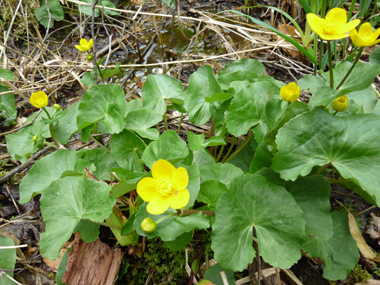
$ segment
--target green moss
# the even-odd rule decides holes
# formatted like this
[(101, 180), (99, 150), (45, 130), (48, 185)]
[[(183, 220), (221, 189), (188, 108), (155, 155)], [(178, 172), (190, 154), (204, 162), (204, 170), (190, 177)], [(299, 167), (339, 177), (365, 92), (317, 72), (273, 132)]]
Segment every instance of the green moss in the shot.
[(365, 280), (372, 279), (373, 279), (373, 276), (364, 268), (361, 265), (357, 264), (353, 270), (351, 274), (352, 277), (356, 284), (357, 283), (363, 283), (367, 281)]

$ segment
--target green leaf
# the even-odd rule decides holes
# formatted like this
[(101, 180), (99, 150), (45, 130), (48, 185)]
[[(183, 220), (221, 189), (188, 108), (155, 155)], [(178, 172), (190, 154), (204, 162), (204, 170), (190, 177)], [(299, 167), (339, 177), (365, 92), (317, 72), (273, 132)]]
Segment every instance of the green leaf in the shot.
[(82, 77), (80, 80), (81, 84), (82, 83), (89, 88), (93, 86), (95, 83), (95, 79), (93, 73), (95, 72), (86, 72)]
[(119, 182), (121, 183), (115, 184), (112, 188), (112, 194), (115, 198), (119, 198), (120, 196), (124, 195), (129, 192), (136, 189), (136, 183), (132, 184), (124, 181)]
[(40, 248), (43, 255), (53, 260), (59, 257), (59, 250), (70, 237), (78, 223), (83, 219), (89, 220), (95, 222), (102, 222), (111, 214), (115, 199), (109, 194), (111, 187), (106, 184), (93, 181), (88, 179), (84, 176), (76, 176), (72, 177), (67, 177), (54, 181), (44, 192), (40, 200), (42, 216), (46, 225), (45, 232), (41, 234)]
[(143, 101), (144, 108), (157, 111), (162, 116), (166, 111), (167, 106), (165, 100), (167, 100), (179, 104), (183, 105), (185, 97), (185, 93), (181, 84), (178, 80), (172, 77), (165, 75), (161, 75), (158, 74), (154, 75), (148, 75), (147, 79), (142, 88), (141, 94)]
[(260, 255), (263, 257), (264, 261), (275, 267), (288, 268), (296, 262), (301, 256), (300, 250), (305, 234), (305, 223), (302, 211), (292, 196), (285, 188), (271, 183), (265, 177), (255, 174), (246, 174), (237, 177), (232, 181), (228, 191), (223, 193), (217, 203), (211, 239), (215, 258), (225, 269), (243, 271), (256, 255), (252, 246), (253, 240), (252, 226), (256, 231)]
[(349, 228), (347, 214), (343, 211), (336, 211), (331, 214), (333, 222), (333, 236), (327, 241), (322, 240), (319, 236), (307, 237), (307, 242), (303, 245), (303, 250), (307, 252), (310, 257), (319, 257), (323, 260), (325, 267), (323, 271), (323, 277), (330, 280), (344, 279), (351, 271), (355, 266), (359, 259), (359, 252), (355, 241), (352, 237)]
[(257, 147), (257, 148), (255, 152), (249, 168), (250, 172), (254, 173), (266, 167), (270, 167), (272, 163), (271, 160), (273, 157), (272, 153), (270, 152), (264, 142)]
[(122, 168), (115, 168), (108, 171), (111, 173), (115, 172), (118, 177), (123, 180), (129, 183), (134, 184), (140, 181), (143, 177), (147, 176), (147, 172), (137, 172), (139, 171), (134, 172), (130, 170)]
[(193, 163), (194, 163), (200, 168), (207, 165), (211, 165), (216, 163), (215, 159), (209, 152), (209, 151), (208, 151), (204, 149), (197, 151), (193, 151), (193, 154), (194, 158)]
[(71, 248), (69, 248), (64, 254), (62, 258), (57, 271), (56, 278), (57, 285), (67, 285), (66, 283), (62, 283), (62, 279), (66, 271), (67, 263), (68, 263), (69, 255), (68, 255), (71, 250)]
[(264, 71), (264, 67), (262, 63), (254, 59), (242, 58), (240, 59), (232, 62), (226, 65), (224, 69), (218, 74), (218, 80), (221, 75), (224, 75), (228, 73), (233, 73), (237, 71), (250, 72), (254, 73), (257, 75), (263, 75)]
[(176, 167), (183, 167), (187, 170), (189, 177), (189, 183), (187, 187), (186, 187), (188, 190), (190, 194), (190, 198), (188, 203), (186, 207), (184, 208), (188, 208), (193, 206), (200, 190), (200, 172), (196, 164), (194, 164), (190, 166), (184, 165), (176, 165)]
[(160, 159), (168, 160), (172, 163), (175, 163), (184, 158), (188, 156), (189, 152), (185, 142), (179, 138), (175, 131), (171, 130), (167, 130), (161, 135), (157, 141), (153, 141), (148, 145), (143, 154), (142, 159), (146, 164), (150, 168), (152, 168), (153, 164)]
[(159, 236), (165, 241), (173, 241), (179, 236), (186, 232), (190, 232), (196, 228), (201, 229), (207, 229), (210, 225), (207, 216), (198, 213), (186, 216), (181, 216), (175, 215), (168, 218), (161, 222), (157, 225), (157, 229), (152, 233), (148, 234), (143, 231), (140, 226), (141, 222), (147, 217), (150, 217), (154, 221), (156, 221), (163, 217), (167, 215), (176, 213), (176, 211), (171, 209), (160, 215), (153, 215), (149, 214), (146, 210), (147, 203), (140, 206), (135, 219), (134, 225), (138, 234), (142, 236), (146, 236), (150, 238)]
[[(81, 12), (89, 16), (92, 16), (92, 6), (90, 6), (78, 5)], [(100, 0), (97, 5), (98, 6), (100, 6), (112, 8), (116, 8), (116, 6), (111, 2), (107, 0)], [(102, 9), (103, 12), (108, 15), (121, 15), (116, 11), (114, 11), (106, 9)], [(100, 11), (99, 8), (95, 8), (94, 12), (94, 16), (97, 17), (101, 16), (100, 15)], [(92, 0), (82, 0), (81, 2), (92, 4)]]
[(107, 79), (119, 73), (120, 73), (120, 64), (121, 66), (120, 62), (117, 62), (115, 68), (111, 69), (106, 69), (102, 70), (102, 74), (104, 79)]
[(143, 171), (143, 164), (136, 162), (141, 158), (144, 151), (146, 147), (144, 142), (135, 134), (127, 130), (123, 130), (121, 133), (113, 135), (110, 142), (110, 146), (112, 151), (112, 155), (121, 167), (129, 170), (136, 171)]
[(77, 111), (79, 107), (79, 102), (77, 102), (62, 112), (61, 116), (57, 122), (53, 123), (53, 130), (56, 137), (60, 144), (66, 144), (71, 137), (78, 129), (76, 122), (76, 117)]
[(218, 101), (225, 101), (232, 97), (233, 97), (233, 95), (228, 93), (218, 93), (213, 95), (210, 97), (206, 97), (204, 102), (211, 103)]
[(233, 285), (236, 283), (233, 272), (229, 270), (226, 270), (217, 263), (211, 267), (205, 272), (204, 279), (207, 280), (211, 281), (213, 284), (218, 285), (222, 285), (226, 284), (224, 283), (220, 273), (223, 272), (226, 274), (227, 278), (228, 284)]
[(74, 170), (74, 166), (76, 162), (76, 155), (75, 151), (63, 150), (58, 150), (44, 157), (37, 161), (29, 171), (25, 177), (22, 181), (20, 185), (20, 199), (19, 203), (22, 204), (26, 203), (34, 196), (39, 193), (43, 193), (49, 186), (52, 182), (60, 178), (63, 173), (68, 170)]
[(49, 27), (52, 28), (54, 24), (54, 20), (59, 21), (63, 19), (64, 18), (64, 14), (62, 6), (60, 4), (59, 0), (50, 0), (48, 1), (49, 5), (49, 12), (46, 4), (46, 0), (41, 0), (41, 7), (37, 9), (36, 8), (35, 15), (37, 19), (44, 27), (48, 27), (49, 24), (49, 18), (51, 17), (50, 25)]
[(176, 251), (182, 249), (188, 244), (189, 244), (192, 239), (193, 235), (194, 232), (192, 231), (188, 232), (186, 232), (177, 237), (174, 241), (168, 241), (164, 242), (164, 245), (170, 249), (172, 251)]
[(130, 111), (127, 115), (125, 119), (126, 125), (125, 123), (125, 128), (137, 132), (141, 136), (153, 140), (157, 140), (159, 136), (159, 133), (156, 128), (150, 128), (159, 123), (162, 119), (162, 114), (156, 111), (147, 109), (139, 109), (137, 110)]
[[(0, 78), (3, 78), (7, 80), (14, 81), (15, 79), (15, 75), (12, 71), (5, 69), (0, 68)], [(5, 95), (0, 95), (3, 96)], [(1, 92), (3, 92), (2, 90)]]
[[(3, 271), (7, 274), (12, 277), (14, 276), (13, 271), (15, 269), (16, 257), (16, 249), (14, 248), (6, 248), (4, 249), (0, 249), (1, 253), (0, 264), (0, 269), (3, 270), (11, 270), (9, 271)], [(5, 237), (0, 237), (0, 247), (4, 246), (6, 247), (11, 246), (15, 246), (15, 245), (12, 239)], [(8, 285), (12, 285), (15, 283), (8, 278), (2, 275), (2, 279), (0, 276), (0, 283), (3, 284)]]
[(198, 135), (196, 135), (192, 132), (190, 130), (187, 134), (188, 140), (188, 142), (190, 150), (195, 151), (203, 149), (209, 146), (226, 145), (226, 143), (223, 138), (219, 137), (212, 137), (209, 139), (205, 141), (205, 136), (203, 133)]
[(163, 3), (171, 8), (174, 8), (176, 5), (176, 0), (162, 0)]
[(200, 68), (194, 73), (190, 77), (188, 87), (186, 93), (185, 107), (188, 112), (189, 120), (197, 126), (203, 125), (210, 119), (211, 115), (211, 104), (206, 102), (206, 98), (215, 95), (213, 94), (221, 93), (221, 89), (218, 83), (215, 78), (212, 68), (209, 65), (205, 65)]
[(78, 231), (79, 232), (82, 240), (88, 243), (93, 242), (98, 238), (100, 233), (99, 229), (101, 225), (88, 220), (81, 220), (76, 226), (74, 230), (73, 231), (74, 233)]
[(90, 138), (91, 133), (94, 128), (94, 125), (90, 125), (86, 127), (81, 130), (80, 139), (83, 143), (86, 143)]
[(93, 173), (96, 177), (100, 180), (110, 181), (111, 177), (110, 173), (108, 171), (113, 168), (118, 168), (119, 166), (112, 154), (109, 153), (103, 149), (97, 148), (93, 149), (84, 151), (80, 154), (82, 159), (95, 165), (96, 169)]
[(242, 150), (229, 161), (230, 164), (234, 165), (242, 170), (242, 171), (247, 172), (249, 171), (253, 158), (257, 148), (258, 148), (258, 145), (256, 141), (252, 139)]
[(347, 94), (348, 99), (353, 101), (360, 106), (364, 107), (363, 108), (364, 113), (372, 113), (376, 105), (379, 100), (373, 87), (371, 84), (368, 88), (360, 91), (350, 92), (352, 93)]
[(243, 174), (243, 171), (239, 168), (229, 163), (215, 163), (217, 164), (204, 166), (200, 169), (201, 176), (201, 180), (204, 181), (212, 180), (216, 180), (224, 184), (228, 187), (230, 186), (230, 183), (234, 178), (239, 176)]
[(202, 210), (206, 210), (215, 211), (216, 206), (217, 202), (222, 194), (223, 193), (227, 191), (227, 186), (224, 184), (216, 180), (210, 180), (202, 183), (200, 187), (200, 191), (197, 200), (199, 202), (205, 203), (208, 206), (204, 206), (203, 205)]
[(119, 226), (121, 229), (119, 229), (111, 227), (110, 228), (113, 234), (114, 235), (121, 246), (125, 246), (129, 245), (134, 246), (139, 244), (138, 240), (139, 236), (136, 233), (132, 234), (126, 236), (121, 234), (122, 229), (124, 225), (123, 221), (121, 219), (118, 214), (118, 213), (114, 212), (117, 210), (113, 210), (109, 218), (105, 219), (107, 223), (112, 225)]
[(136, 213), (133, 213), (129, 218), (127, 222), (126, 222), (122, 228), (121, 233), (124, 236), (129, 234), (135, 231), (134, 223), (136, 215)]
[(77, 114), (77, 123), (79, 130), (83, 129), (88, 126), (103, 119), (103, 123), (112, 134), (121, 132), (124, 128), (125, 122), (124, 118), (126, 114), (126, 103), (124, 97), (124, 92), (118, 84), (109, 84), (107, 85), (96, 85), (88, 89), (81, 101)]
[(143, 104), (140, 100), (136, 99), (133, 100), (128, 102), (127, 105), (126, 110), (127, 108), (126, 114), (128, 115), (131, 111), (141, 109), (143, 108)]
[(339, 117), (330, 114), (321, 108), (316, 108), (311, 111), (303, 113), (291, 120), (281, 128), (277, 135), (276, 140), (278, 147), (278, 153), (274, 155), (272, 169), (279, 173), (283, 179), (295, 181), (299, 175), (305, 176), (310, 173), (314, 166), (321, 166), (330, 163), (336, 168), (344, 179), (352, 179), (362, 187), (372, 198), (378, 204), (380, 201), (380, 195), (378, 191), (378, 185), (380, 185), (380, 178), (378, 174), (380, 170), (380, 141), (378, 135), (380, 131), (380, 117), (372, 114), (354, 115)]
[(370, 55), (369, 59), (369, 63), (374, 64), (375, 64), (379, 65), (380, 63), (380, 48), (376, 48)]
[(295, 181), (285, 181), (280, 178), (279, 175), (269, 168), (262, 168), (257, 174), (264, 176), (269, 181), (274, 184), (285, 187), (289, 193), (290, 192), (304, 213), (305, 221), (305, 232), (309, 235), (317, 235), (322, 239), (326, 241), (332, 236), (333, 225), (330, 213), (331, 208), (330, 203), (330, 199), (331, 189), (329, 181), (323, 175), (315, 175), (308, 177), (300, 177)]
[[(15, 99), (13, 94), (8, 94), (4, 95), (0, 95), (0, 111), (3, 110), (8, 113), (8, 115), (13, 117), (17, 117), (17, 110), (15, 104)], [(9, 89), (7, 87), (3, 86), (0, 83), (0, 93), (3, 92), (9, 91)]]
[(274, 89), (274, 85), (269, 82), (261, 82), (249, 84), (237, 94), (235, 96), (230, 106), (227, 110), (225, 116), (226, 124), (227, 128), (231, 134), (237, 137), (247, 133), (250, 128), (255, 126), (258, 124), (263, 124), (262, 120), (264, 120), (265, 113), (264, 112), (267, 102), (272, 99)]

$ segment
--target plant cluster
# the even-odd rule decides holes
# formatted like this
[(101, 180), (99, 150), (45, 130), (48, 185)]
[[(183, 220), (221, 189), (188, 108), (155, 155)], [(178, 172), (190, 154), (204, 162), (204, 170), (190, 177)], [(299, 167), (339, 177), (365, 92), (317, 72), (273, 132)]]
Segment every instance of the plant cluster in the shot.
[[(149, 75), (142, 89), (142, 100), (125, 101), (125, 92), (116, 84), (96, 84), (95, 73), (103, 80), (118, 72), (114, 70), (100, 70), (98, 60), (96, 72), (88, 73), (85, 80), (89, 87), (81, 100), (63, 111), (58, 104), (48, 108), (48, 96), (42, 91), (31, 94), (30, 103), (44, 111), (38, 113), (32, 124), (6, 137), (9, 155), (24, 162), (28, 156), (47, 145), (57, 150), (37, 161), (20, 184), (20, 203), (25, 203), (40, 193), (41, 210), (47, 230), (41, 234), (40, 249), (42, 254), (51, 259), (59, 258), (60, 249), (73, 233), (79, 231), (83, 240), (90, 243), (98, 238), (100, 225), (109, 226), (120, 244), (133, 246), (139, 244), (139, 236), (158, 237), (172, 250), (182, 249), (191, 241), (195, 230), (200, 229), (211, 231), (211, 248), (220, 266), (233, 271), (243, 271), (256, 255), (252, 242), (257, 242), (259, 253), (265, 261), (275, 267), (289, 268), (300, 259), (302, 250), (310, 257), (320, 257), (324, 263), (324, 277), (333, 280), (346, 278), (359, 259), (359, 251), (350, 231), (347, 214), (343, 211), (330, 212), (331, 183), (337, 183), (350, 189), (374, 205), (380, 205), (380, 135), (380, 104), (371, 84), (380, 71), (377, 49), (369, 62), (358, 62), (364, 45), (376, 44), (380, 30), (373, 32), (366, 23), (356, 30), (360, 21), (348, 21), (344, 9), (334, 8), (324, 18), (311, 14), (307, 16), (309, 28), (322, 39), (329, 41), (348, 37), (347, 31), (360, 48), (355, 61), (333, 62), (330, 42), (328, 51), (329, 71), (317, 76), (306, 75), (296, 83), (285, 84), (269, 76), (263, 75), (264, 67), (258, 60), (244, 58), (229, 64), (217, 74), (206, 64), (191, 75), (186, 92), (178, 79), (165, 75)], [(196, 127), (212, 121), (212, 136), (206, 140), (204, 134), (187, 133), (187, 144), (176, 131), (169, 129), (166, 122), (166, 113), (174, 109), (181, 114), (180, 124), (185, 113)], [(64, 146), (74, 134), (79, 133), (83, 144), (91, 140), (101, 147), (93, 149), (67, 150)], [(91, 54), (92, 41), (81, 40), (78, 50)], [(297, 101), (302, 90), (309, 90), (313, 95), (308, 102)], [(119, 209), (123, 201), (129, 201), (127, 214)], [(156, 125), (163, 120), (167, 129), (161, 133)], [(109, 145), (102, 144), (102, 135), (111, 136)]]

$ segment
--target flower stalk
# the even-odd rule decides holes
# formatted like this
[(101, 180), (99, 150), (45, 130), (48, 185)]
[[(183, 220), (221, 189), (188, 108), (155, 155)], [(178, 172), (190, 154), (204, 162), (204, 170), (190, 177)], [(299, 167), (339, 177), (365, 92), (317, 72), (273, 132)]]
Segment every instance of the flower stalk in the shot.
[(354, 62), (349, 70), (343, 79), (339, 84), (336, 89), (338, 90), (344, 83), (349, 76), (352, 71), (359, 60), (362, 54), (364, 47), (360, 47), (359, 51), (356, 57)]

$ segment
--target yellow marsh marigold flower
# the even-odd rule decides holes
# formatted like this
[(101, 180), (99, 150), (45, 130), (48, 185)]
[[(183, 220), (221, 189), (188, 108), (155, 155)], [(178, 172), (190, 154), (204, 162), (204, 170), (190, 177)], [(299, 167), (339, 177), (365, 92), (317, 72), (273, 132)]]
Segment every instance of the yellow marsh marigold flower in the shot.
[(174, 209), (179, 209), (184, 207), (188, 204), (190, 197), (189, 191), (187, 189), (189, 181), (189, 177), (186, 169), (182, 167), (176, 169), (172, 164), (165, 160), (160, 159), (153, 164), (152, 169), (152, 177), (143, 178), (137, 185), (137, 192), (144, 201), (149, 202), (147, 209), (148, 213), (157, 215), (165, 212), (170, 207)]
[(380, 38), (378, 41), (377, 38), (379, 37), (380, 33), (380, 28), (379, 28), (374, 32), (372, 27), (370, 23), (367, 22), (360, 26), (358, 33), (355, 28), (350, 31), (350, 36), (352, 41), (355, 46), (360, 47), (372, 46), (380, 42)]
[(360, 21), (361, 20), (357, 19), (347, 23), (347, 14), (345, 10), (341, 8), (334, 8), (329, 11), (324, 19), (312, 13), (307, 14), (307, 20), (309, 24), (312, 31), (319, 35), (322, 39), (327, 40), (333, 40), (345, 38), (349, 36), (348, 32), (355, 28), (359, 25)]
[(348, 106), (348, 99), (346, 95), (344, 95), (342, 96), (337, 98), (332, 102), (332, 106), (333, 110), (337, 111), (338, 112), (342, 112), (346, 110)]
[(300, 94), (300, 89), (298, 85), (294, 82), (292, 82), (287, 85), (280, 88), (280, 95), (283, 100), (289, 102), (293, 102), (297, 100), (299, 98)]
[(83, 39), (80, 40), (80, 45), (75, 45), (76, 48), (81, 51), (85, 52), (91, 49), (93, 45), (93, 41), (91, 38), (87, 43), (87, 40), (83, 38)]
[(31, 97), (30, 98), (30, 102), (34, 107), (39, 108), (46, 107), (48, 103), (48, 97), (45, 92), (41, 91), (37, 91), (39, 92), (32, 93)]

